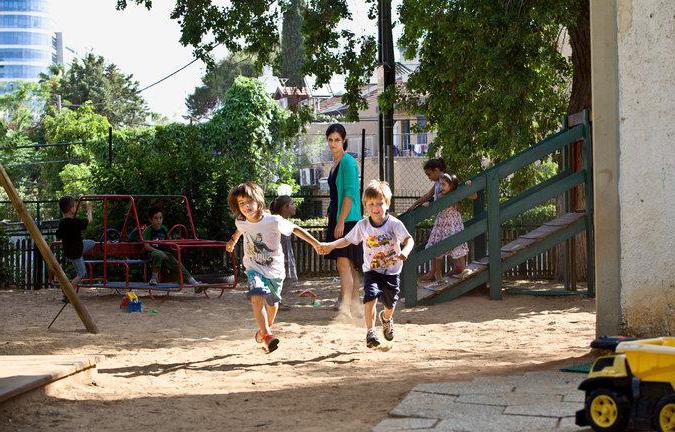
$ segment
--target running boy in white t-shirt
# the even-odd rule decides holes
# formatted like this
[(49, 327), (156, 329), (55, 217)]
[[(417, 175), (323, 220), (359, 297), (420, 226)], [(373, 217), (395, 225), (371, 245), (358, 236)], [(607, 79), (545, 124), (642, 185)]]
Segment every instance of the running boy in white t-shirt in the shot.
[(251, 181), (236, 186), (230, 193), (228, 199), (229, 206), (234, 216), (237, 229), (225, 247), (231, 253), (240, 237), (244, 236), (244, 254), (243, 263), (246, 269), (248, 291), (247, 296), (251, 303), (254, 317), (259, 328), (255, 336), (257, 342), (264, 343), (270, 353), (278, 348), (279, 340), (271, 332), (281, 299), (281, 292), (285, 275), (284, 256), (281, 244), (281, 236), (294, 234), (312, 245), (316, 249), (320, 243), (305, 230), (288, 221), (279, 215), (271, 215), (265, 211), (264, 192), (259, 186)]
[(403, 266), (402, 261), (406, 259), (414, 247), (414, 241), (401, 221), (387, 213), (391, 200), (392, 194), (387, 182), (372, 180), (364, 192), (362, 201), (369, 217), (359, 221), (346, 236), (331, 243), (322, 243), (319, 247), (320, 253), (328, 253), (333, 249), (363, 242), (364, 258), (363, 270), (364, 274), (364, 316), (367, 329), (366, 343), (370, 349), (379, 346), (380, 342), (374, 330), (377, 299), (384, 303), (384, 310), (378, 315), (383, 327), (383, 334), (386, 340), (391, 341), (394, 337), (394, 326), (393, 315), (400, 291), (400, 280), (399, 276)]

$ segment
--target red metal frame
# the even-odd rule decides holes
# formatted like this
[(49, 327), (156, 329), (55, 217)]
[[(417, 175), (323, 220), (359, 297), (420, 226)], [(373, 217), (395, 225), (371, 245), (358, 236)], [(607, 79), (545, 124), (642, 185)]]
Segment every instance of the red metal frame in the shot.
[[(221, 241), (200, 239), (197, 234), (193, 219), (191, 207), (188, 198), (184, 195), (125, 195), (104, 194), (100, 195), (83, 195), (77, 202), (76, 213), (82, 201), (103, 201), (103, 242), (97, 244), (102, 251), (103, 259), (103, 273), (102, 284), (104, 288), (108, 287), (107, 272), (107, 265), (123, 265), (125, 269), (125, 287), (129, 288), (129, 264), (116, 260), (109, 261), (109, 257), (133, 255), (142, 253), (144, 248), (139, 249), (139, 245), (144, 245), (149, 243), (163, 245), (175, 251), (179, 267), (179, 281), (178, 288), (174, 291), (181, 291), (184, 287), (182, 264), (183, 255), (189, 249), (222, 249), (226, 254), (226, 242)], [(181, 224), (173, 225), (170, 233), (179, 226), (187, 238), (147, 241), (142, 239), (141, 224), (138, 215), (137, 205), (139, 198), (171, 199), (180, 198), (185, 207), (190, 229)], [(113, 244), (108, 242), (108, 208), (109, 200), (129, 200), (129, 205), (120, 234), (120, 242)], [(221, 289), (219, 297), (223, 295), (225, 289), (236, 287), (238, 277), (235, 254), (231, 254), (234, 273), (234, 280), (233, 284), (217, 283), (200, 285), (199, 288), (204, 288), (203, 293), (208, 297), (208, 289)], [(135, 223), (139, 237), (139, 241), (129, 241), (128, 236), (129, 223)], [(87, 263), (90, 271), (89, 285), (93, 285), (93, 263)], [(149, 285), (139, 288), (148, 290), (152, 296), (153, 286)], [(171, 292), (167, 289), (167, 295)]]

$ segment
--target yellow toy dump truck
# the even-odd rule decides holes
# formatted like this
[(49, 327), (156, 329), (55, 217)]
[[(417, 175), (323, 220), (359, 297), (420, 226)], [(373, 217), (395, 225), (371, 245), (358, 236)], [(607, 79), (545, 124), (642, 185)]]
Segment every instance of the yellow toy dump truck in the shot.
[(580, 426), (591, 426), (593, 430), (611, 432), (622, 431), (629, 426), (637, 430), (656, 430), (662, 432), (675, 432), (675, 336), (618, 343), (614, 356), (600, 357), (595, 361), (587, 379), (580, 384), (579, 389), (586, 392), (584, 409), (576, 412), (576, 424)]

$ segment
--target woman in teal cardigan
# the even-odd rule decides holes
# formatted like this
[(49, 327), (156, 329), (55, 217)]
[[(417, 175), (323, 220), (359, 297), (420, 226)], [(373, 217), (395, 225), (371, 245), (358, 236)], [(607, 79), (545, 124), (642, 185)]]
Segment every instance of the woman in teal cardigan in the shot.
[[(326, 131), (327, 142), (333, 158), (333, 164), (328, 180), (330, 191), (330, 203), (328, 209), (328, 224), (326, 236), (326, 241), (330, 242), (343, 237), (349, 232), (362, 217), (361, 207), (359, 173), (356, 160), (346, 152), (347, 147), (346, 130), (341, 124), (332, 124)], [(351, 316), (352, 309), (357, 315), (363, 309), (359, 302), (359, 291), (360, 281), (358, 270), (363, 264), (363, 257), (362, 244), (339, 249), (334, 249), (326, 258), (337, 260), (337, 267), (341, 282), (341, 289), (338, 307), (340, 314)]]

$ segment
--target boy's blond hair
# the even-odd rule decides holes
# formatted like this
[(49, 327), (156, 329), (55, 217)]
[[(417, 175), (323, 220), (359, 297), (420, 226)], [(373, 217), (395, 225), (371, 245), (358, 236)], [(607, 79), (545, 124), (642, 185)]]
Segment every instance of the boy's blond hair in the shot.
[(249, 181), (238, 185), (230, 191), (228, 198), (228, 203), (231, 211), (236, 219), (241, 219), (244, 217), (239, 208), (238, 199), (242, 197), (249, 198), (255, 201), (258, 205), (258, 211), (256, 215), (257, 219), (261, 217), (265, 208), (264, 192), (261, 187), (254, 182)]
[(392, 193), (387, 181), (372, 180), (365, 189), (363, 193), (362, 201), (365, 206), (366, 200), (371, 199), (383, 199), (388, 207), (391, 202)]

